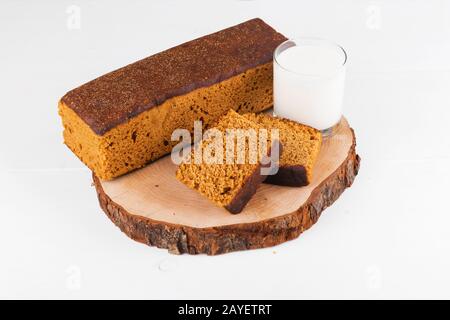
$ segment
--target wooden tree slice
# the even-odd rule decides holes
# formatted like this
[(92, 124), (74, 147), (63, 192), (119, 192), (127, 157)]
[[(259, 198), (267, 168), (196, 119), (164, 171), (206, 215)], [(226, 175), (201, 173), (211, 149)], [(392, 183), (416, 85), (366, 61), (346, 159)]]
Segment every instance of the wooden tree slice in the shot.
[(360, 159), (355, 150), (356, 142), (354, 133), (344, 118), (332, 137), (324, 139), (311, 184), (301, 188), (276, 186), (267, 184), (261, 185), (255, 195), (240, 214), (234, 215), (222, 208), (217, 207), (195, 191), (188, 188), (175, 178), (176, 165), (172, 163), (170, 156), (161, 159), (139, 170), (112, 181), (101, 181), (97, 177), (93, 177), (101, 207), (115, 224), (132, 239), (150, 245), (168, 249), (172, 253), (206, 254), (213, 255), (234, 251), (272, 246), (295, 238), (314, 224), (318, 219), (322, 211), (334, 202), (346, 188), (350, 186), (358, 172)]

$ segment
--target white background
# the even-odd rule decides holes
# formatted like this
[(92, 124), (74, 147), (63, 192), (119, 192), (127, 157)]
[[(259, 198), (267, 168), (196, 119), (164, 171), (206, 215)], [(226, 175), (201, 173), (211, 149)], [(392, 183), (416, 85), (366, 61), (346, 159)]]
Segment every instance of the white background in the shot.
[[(441, 0), (337, 1), (169, 1), (2, 1), (0, 5), (0, 283), (0, 298), (343, 298), (450, 298), (450, 193), (450, 1)], [(67, 91), (95, 77), (149, 55), (191, 39), (238, 23), (259, 16), (287, 36), (313, 36), (329, 38), (343, 45), (349, 55), (345, 102), (345, 114), (356, 131), (361, 168), (353, 186), (331, 207), (327, 209), (314, 227), (295, 240), (273, 248), (214, 256), (172, 256), (165, 251), (133, 242), (111, 223), (99, 208), (89, 171), (62, 143), (60, 119), (57, 114), (57, 101)], [(80, 8), (80, 26), (72, 18)]]

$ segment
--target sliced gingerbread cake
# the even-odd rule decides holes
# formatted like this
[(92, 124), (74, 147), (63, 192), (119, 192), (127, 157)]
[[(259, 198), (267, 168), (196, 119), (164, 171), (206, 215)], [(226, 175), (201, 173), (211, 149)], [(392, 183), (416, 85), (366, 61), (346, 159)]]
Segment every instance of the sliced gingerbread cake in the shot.
[[(278, 140), (272, 139), (270, 132), (262, 136), (261, 126), (256, 123), (245, 118), (232, 110), (225, 114), (213, 128), (215, 134), (206, 137), (201, 142), (194, 146), (190, 154), (186, 158), (188, 163), (182, 163), (178, 168), (176, 175), (177, 179), (206, 197), (217, 205), (223, 207), (232, 213), (239, 213), (255, 193), (258, 187), (266, 178), (270, 170), (263, 171), (271, 166), (269, 159), (273, 154), (274, 156), (271, 160), (275, 161), (278, 168), (278, 157), (273, 153), (281, 151)], [(264, 144), (258, 145), (255, 149), (248, 138), (255, 131), (256, 142), (264, 140)], [(200, 151), (201, 157), (199, 162), (194, 153)], [(238, 150), (244, 150), (243, 156), (238, 154)], [(242, 139), (238, 138), (239, 134), (247, 135)], [(256, 156), (252, 163), (252, 156)]]

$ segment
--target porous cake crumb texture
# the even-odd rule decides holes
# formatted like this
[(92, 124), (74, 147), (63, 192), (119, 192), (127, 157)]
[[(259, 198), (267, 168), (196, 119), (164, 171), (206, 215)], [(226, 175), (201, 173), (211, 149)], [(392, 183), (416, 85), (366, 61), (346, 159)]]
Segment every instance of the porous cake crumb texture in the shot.
[(307, 184), (311, 182), (313, 175), (313, 169), (319, 153), (322, 141), (322, 137), (320, 131), (305, 125), (300, 124), (296, 122), (281, 118), (274, 117), (266, 114), (259, 114), (249, 113), (244, 115), (243, 116), (247, 119), (253, 121), (267, 129), (275, 128), (279, 128), (280, 141), (283, 147), (283, 151), (280, 157), (280, 167), (279, 174), (283, 174), (283, 169), (298, 166), (303, 166), (306, 172)]

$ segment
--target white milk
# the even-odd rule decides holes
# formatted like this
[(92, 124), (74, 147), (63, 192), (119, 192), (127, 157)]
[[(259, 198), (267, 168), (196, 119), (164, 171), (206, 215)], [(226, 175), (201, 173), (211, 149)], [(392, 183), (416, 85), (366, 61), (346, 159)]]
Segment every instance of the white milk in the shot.
[(300, 40), (287, 44), (287, 49), (283, 50), (283, 43), (275, 52), (274, 73), (274, 112), (278, 116), (290, 119), (313, 127), (320, 130), (324, 130), (332, 127), (339, 122), (342, 115), (342, 105), (345, 77), (345, 67), (346, 55), (342, 48), (322, 40), (309, 39), (305, 41)]

